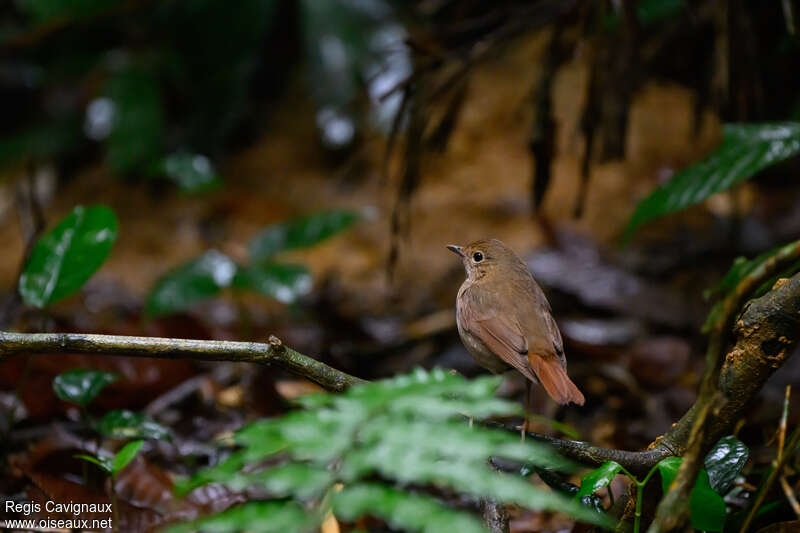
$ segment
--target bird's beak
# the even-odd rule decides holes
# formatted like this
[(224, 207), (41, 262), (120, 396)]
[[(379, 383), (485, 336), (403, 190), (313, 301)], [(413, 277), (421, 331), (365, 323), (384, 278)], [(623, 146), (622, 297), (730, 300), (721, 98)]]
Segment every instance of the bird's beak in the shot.
[(447, 245), (446, 247), (453, 252), (462, 257), (464, 257), (464, 254), (461, 246), (453, 245)]

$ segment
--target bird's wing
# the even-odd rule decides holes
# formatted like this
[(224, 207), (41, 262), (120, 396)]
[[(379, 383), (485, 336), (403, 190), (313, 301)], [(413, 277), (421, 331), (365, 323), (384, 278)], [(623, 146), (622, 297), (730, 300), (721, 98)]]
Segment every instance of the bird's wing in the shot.
[(491, 311), (477, 311), (481, 308), (477, 305), (468, 305), (468, 299), (475, 296), (466, 290), (464, 300), (458, 299), (458, 310), (463, 329), (477, 337), (496, 355), (508, 364), (514, 367), (529, 379), (535, 382), (536, 379), (528, 362), (528, 342), (521, 325), (516, 319), (501, 316)]

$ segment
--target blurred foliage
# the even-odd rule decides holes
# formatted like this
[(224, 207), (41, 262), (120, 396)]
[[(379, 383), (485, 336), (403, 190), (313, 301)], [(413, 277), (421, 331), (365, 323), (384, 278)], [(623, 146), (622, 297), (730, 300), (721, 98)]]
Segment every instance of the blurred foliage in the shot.
[(96, 429), (100, 434), (110, 438), (119, 439), (142, 439), (171, 440), (171, 434), (169, 429), (157, 423), (141, 413), (137, 413), (127, 410), (114, 410), (108, 412), (100, 419), (96, 425)]
[(117, 380), (118, 376), (112, 373), (101, 371), (78, 369), (59, 374), (53, 381), (53, 389), (57, 397), (62, 400), (74, 403), (84, 408), (90, 404), (105, 387)]
[(377, 95), (409, 74), (410, 64), (402, 30), (388, 1), (315, 0), (295, 3), (270, 0), (133, 1), (107, 0), (19, 0), (0, 7), (0, 41), (11, 57), (0, 79), (0, 89), (15, 103), (0, 127), (0, 166), (19, 160), (92, 156), (91, 141), (103, 143), (108, 167), (117, 174), (144, 177), (155, 175), (169, 179), (186, 192), (202, 192), (222, 183), (211, 160), (220, 158), (231, 143), (264, 127), (272, 103), (264, 95), (278, 95), (291, 77), (294, 63), (303, 61), (309, 94), (318, 106), (317, 122), (323, 144), (334, 150), (351, 147), (372, 108), (385, 119), (398, 105), (396, 97), (379, 103)]
[(113, 211), (107, 207), (99, 205), (88, 207), (78, 206), (54, 228), (39, 239), (32, 251), (19, 280), (19, 292), (22, 298), (27, 304), (40, 308), (70, 295), (80, 289), (89, 278), (99, 269), (110, 253), (117, 236), (118, 230), (117, 218)]
[(310, 247), (344, 230), (362, 217), (358, 212), (347, 210), (331, 210), (267, 227), (252, 238), (248, 246), (250, 253), (250, 265), (240, 265), (226, 255), (216, 250), (210, 250), (198, 258), (178, 267), (158, 280), (148, 297), (147, 312), (153, 317), (185, 310), (195, 303), (214, 296), (224, 289), (250, 290), (274, 298), (283, 303), (290, 303), (307, 294), (311, 290), (312, 282), (310, 271), (304, 265), (290, 264), (273, 261), (272, 257), (280, 252)]
[(681, 171), (639, 203), (629, 222), (625, 238), (630, 237), (639, 226), (653, 219), (703, 201), (712, 195), (725, 190), (753, 176), (762, 169), (785, 160), (800, 153), (800, 123), (791, 122), (758, 124), (729, 124), (724, 127), (724, 138), (721, 146), (704, 160)]
[(311, 216), (294, 219), (285, 223), (272, 225), (264, 229), (250, 240), (248, 247), (252, 261), (258, 263), (268, 260), (277, 253), (284, 251), (310, 247), (330, 237), (354, 224), (360, 217), (359, 213), (352, 211), (340, 210), (320, 213)]
[(136, 440), (128, 443), (124, 446), (114, 455), (103, 454), (99, 454), (95, 456), (83, 454), (74, 455), (75, 457), (97, 465), (102, 470), (107, 474), (114, 477), (126, 466), (132, 461), (139, 452), (144, 443), (142, 440)]
[[(484, 531), (478, 517), (446, 504), (436, 492), (410, 489), (427, 486), (530, 508), (564, 512), (579, 520), (608, 527), (611, 521), (603, 514), (556, 493), (533, 486), (521, 476), (494, 471), (487, 460), (492, 456), (568, 471), (573, 466), (544, 443), (522, 442), (516, 434), (469, 424), (464, 416), (479, 418), (520, 414), (519, 405), (493, 397), (500, 380), (491, 376), (470, 381), (442, 370), (416, 370), (413, 374), (355, 387), (342, 394), (321, 393), (299, 398), (302, 409), (279, 418), (258, 421), (236, 432), (237, 450), (219, 465), (203, 470), (177, 486), (183, 495), (208, 482), (218, 482), (238, 491), (254, 485), (262, 488), (273, 498), (288, 498), (311, 505), (312, 511), (301, 515), (303, 520), (316, 516), (315, 522), (300, 522), (301, 516), (293, 514), (294, 503), (278, 513), (274, 503), (253, 502), (176, 528), (172, 531), (201, 530), (208, 527), (218, 531), (237, 531), (243, 516), (249, 516), (261, 531), (301, 531), (317, 526), (330, 508), (337, 517), (352, 520), (367, 514), (385, 519), (391, 526), (411, 531)], [(292, 516), (292, 523), (276, 522)]]

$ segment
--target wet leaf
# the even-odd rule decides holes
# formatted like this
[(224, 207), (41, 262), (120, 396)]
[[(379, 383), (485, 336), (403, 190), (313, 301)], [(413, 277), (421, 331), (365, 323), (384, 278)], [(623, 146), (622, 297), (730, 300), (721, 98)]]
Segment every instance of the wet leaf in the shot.
[(250, 240), (249, 247), (251, 261), (256, 263), (268, 260), (277, 253), (283, 251), (310, 247), (342, 231), (356, 222), (361, 217), (357, 212), (348, 210), (334, 210), (292, 220), (267, 227)]
[(110, 80), (106, 93), (113, 104), (113, 124), (107, 142), (107, 156), (109, 164), (116, 172), (127, 173), (156, 161), (162, 150), (162, 135), (163, 123), (160, 90), (156, 79), (146, 71), (138, 68), (131, 68), (116, 75)]
[(222, 184), (222, 180), (215, 170), (211, 162), (206, 156), (200, 154), (176, 153), (168, 156), (159, 163), (158, 170), (163, 173), (171, 180), (184, 192), (194, 194), (206, 192), (219, 188)]
[(705, 458), (705, 465), (711, 486), (718, 493), (724, 496), (730, 488), (744, 466), (749, 456), (749, 449), (744, 443), (732, 436), (727, 436), (720, 439)]
[(175, 269), (158, 280), (148, 297), (147, 306), (147, 313), (151, 316), (160, 316), (186, 310), (193, 304), (216, 295), (224, 288), (231, 286), (238, 270), (236, 263), (227, 256), (216, 250), (210, 250), (198, 258)]
[(616, 475), (620, 472), (622, 466), (614, 461), (607, 461), (606, 463), (582, 477), (579, 491), (574, 498), (580, 498), (589, 495), (611, 483)]
[(312, 287), (312, 279), (308, 268), (302, 265), (275, 263), (264, 263), (239, 269), (234, 283), (237, 288), (244, 288), (254, 290), (260, 293), (274, 298), (283, 303), (290, 303), (309, 293)]
[(725, 190), (751, 177), (764, 168), (800, 153), (800, 122), (778, 122), (757, 124), (725, 124), (722, 146), (704, 160), (689, 167), (678, 173), (640, 202), (629, 222), (626, 232), (626, 239), (630, 237), (640, 225), (659, 217), (680, 210), (704, 200), (714, 194)]
[(105, 436), (112, 438), (123, 439), (144, 439), (171, 440), (170, 429), (164, 427), (142, 414), (126, 410), (115, 410), (106, 413), (99, 422), (97, 427), (99, 432)]
[(117, 379), (117, 375), (112, 373), (100, 371), (76, 369), (61, 374), (55, 377), (53, 381), (53, 389), (56, 395), (62, 400), (74, 403), (84, 407), (91, 403), (102, 390), (108, 385)]
[(128, 443), (121, 449), (117, 452), (112, 461), (112, 475), (115, 475), (131, 462), (139, 452), (144, 442), (143, 440), (137, 440)]
[(42, 308), (75, 292), (98, 270), (108, 256), (117, 237), (118, 225), (116, 216), (110, 208), (100, 205), (90, 207), (78, 206), (54, 228), (40, 238), (33, 250), (19, 281), (19, 292), (24, 301), (31, 306)]

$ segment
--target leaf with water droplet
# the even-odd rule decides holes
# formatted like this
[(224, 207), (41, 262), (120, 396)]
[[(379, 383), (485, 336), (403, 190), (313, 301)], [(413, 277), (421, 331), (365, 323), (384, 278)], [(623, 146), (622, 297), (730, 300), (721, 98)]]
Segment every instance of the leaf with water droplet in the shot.
[(235, 283), (236, 287), (250, 289), (274, 298), (283, 303), (291, 303), (310, 292), (312, 285), (312, 279), (308, 268), (303, 265), (276, 263), (267, 263), (241, 268), (237, 273)]
[(178, 185), (183, 192), (194, 194), (207, 192), (219, 188), (222, 184), (222, 180), (215, 170), (210, 160), (202, 154), (176, 153), (168, 156), (158, 163), (157, 169)]
[(193, 304), (216, 295), (224, 288), (230, 287), (239, 269), (236, 263), (226, 255), (216, 250), (210, 250), (196, 259), (176, 268), (159, 279), (149, 294), (146, 308), (149, 316), (160, 316), (186, 310)]

